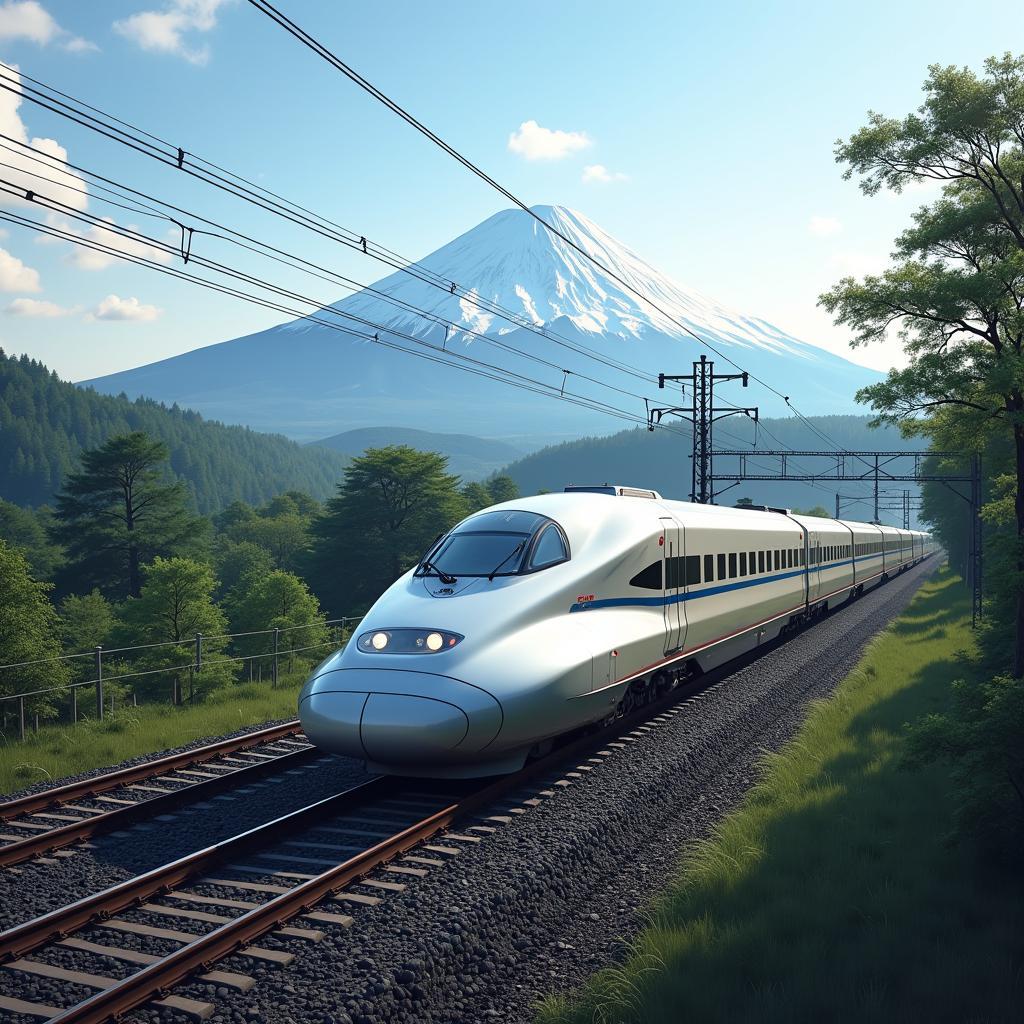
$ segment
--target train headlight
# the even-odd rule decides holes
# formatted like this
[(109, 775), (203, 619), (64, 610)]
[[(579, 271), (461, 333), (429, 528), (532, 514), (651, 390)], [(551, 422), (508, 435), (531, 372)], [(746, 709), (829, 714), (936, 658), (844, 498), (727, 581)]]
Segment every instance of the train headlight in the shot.
[(371, 631), (361, 634), (356, 641), (357, 648), (363, 653), (374, 654), (380, 653), (393, 654), (432, 654), (451, 649), (464, 639), (462, 635), (443, 630), (414, 629), (403, 628)]

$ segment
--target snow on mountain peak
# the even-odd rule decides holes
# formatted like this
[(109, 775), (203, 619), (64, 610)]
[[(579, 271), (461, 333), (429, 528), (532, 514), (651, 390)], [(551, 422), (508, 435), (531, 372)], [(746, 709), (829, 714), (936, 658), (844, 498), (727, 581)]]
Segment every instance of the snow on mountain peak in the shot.
[[(456, 285), (454, 295), (400, 271), (372, 285), (374, 289), (447, 322), (477, 333), (504, 334), (521, 326), (570, 325), (579, 333), (637, 342), (652, 334), (694, 342), (690, 331), (718, 346), (760, 349), (812, 358), (820, 351), (794, 339), (761, 320), (744, 316), (698, 293), (681, 287), (583, 214), (559, 205), (537, 205), (530, 209), (573, 243), (569, 244), (523, 210), (506, 208), (417, 262), (415, 266)], [(416, 337), (436, 336), (439, 326), (366, 290), (343, 299), (333, 307)], [(617, 277), (657, 303), (666, 316), (618, 282)], [(609, 274), (590, 261), (574, 245), (595, 259)], [(512, 321), (501, 315), (501, 309), (514, 314)]]

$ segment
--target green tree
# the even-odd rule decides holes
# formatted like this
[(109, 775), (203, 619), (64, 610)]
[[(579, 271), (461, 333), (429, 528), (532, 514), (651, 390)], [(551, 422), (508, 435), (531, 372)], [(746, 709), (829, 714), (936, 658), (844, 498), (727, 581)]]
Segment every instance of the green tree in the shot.
[(462, 487), (461, 491), (466, 507), (467, 513), (474, 512), (489, 506), (495, 502), (490, 491), (482, 482), (470, 482)]
[[(25, 662), (34, 662), (14, 668), (0, 668), (0, 696), (22, 693), (64, 685), (70, 680), (70, 673), (66, 663), (52, 660), (60, 655), (60, 621), (47, 595), (51, 585), (33, 580), (26, 557), (0, 539), (0, 666), (16, 665)], [(56, 712), (53, 694), (30, 698), (26, 702), (26, 711), (47, 716)], [(3, 711), (17, 715), (17, 702), (3, 701)]]
[(832, 518), (832, 514), (822, 506), (818, 505), (807, 509), (793, 509), (793, 513), (811, 517)]
[(24, 509), (8, 501), (0, 499), (0, 538), (23, 553), (28, 563), (33, 577), (38, 580), (52, 580), (56, 568), (61, 558), (61, 550), (48, 538), (47, 527), (52, 519), (52, 512), (46, 505), (36, 510)]
[(492, 503), (496, 504), (516, 499), (520, 496), (520, 491), (514, 480), (506, 474), (499, 474), (489, 479), (486, 485), (491, 495)]
[(96, 586), (111, 598), (140, 597), (142, 564), (158, 556), (167, 556), (195, 549), (204, 535), (205, 523), (187, 511), (185, 485), (165, 482), (161, 469), (170, 455), (166, 446), (138, 432), (111, 438), (98, 448), (82, 453), (80, 470), (68, 477), (58, 498), (53, 535), (65, 548), (69, 562), (61, 578), (70, 590)]
[[(209, 665), (196, 674), (187, 668), (195, 662), (195, 639), (197, 634), (203, 634), (202, 654), (204, 662), (223, 660), (226, 645), (227, 619), (212, 598), (216, 583), (211, 567), (186, 557), (158, 558), (142, 568), (143, 582), (139, 598), (126, 601), (121, 612), (122, 625), (117, 638), (118, 645), (167, 644), (152, 649), (132, 663), (131, 671), (153, 671), (154, 675), (144, 677), (132, 684), (137, 692), (150, 696), (159, 691), (170, 692), (173, 703), (180, 703), (182, 698), (181, 678), (188, 678), (195, 688), (189, 697), (201, 696), (232, 678), (233, 672), (231, 665)], [(169, 669), (166, 673), (157, 673), (158, 669)]]
[(897, 191), (916, 181), (942, 181), (942, 197), (914, 213), (912, 226), (896, 240), (895, 265), (883, 274), (858, 281), (847, 277), (820, 298), (823, 305), (855, 333), (855, 346), (882, 340), (893, 326), (899, 329), (910, 364), (904, 369), (891, 371), (885, 381), (862, 390), (857, 397), (870, 403), (880, 419), (900, 424), (906, 433), (935, 434), (938, 409), (953, 409), (974, 450), (981, 450), (990, 436), (1000, 431), (1012, 440), (1014, 530), (1009, 555), (1015, 576), (1012, 672), (1017, 677), (1024, 675), (1024, 324), (1024, 59), (1008, 55), (986, 61), (983, 76), (965, 68), (931, 66), (925, 85), (925, 103), (902, 121), (871, 112), (867, 125), (837, 147), (837, 160), (847, 165), (846, 176), (860, 174), (862, 191), (870, 195), (887, 188)]
[(313, 523), (313, 545), (308, 560), (308, 575), (325, 604), (336, 614), (347, 614), (366, 609), (391, 583), (417, 562), (433, 538), (463, 517), (467, 508), (458, 488), (458, 478), (447, 473), (447, 458), (402, 445), (368, 450), (348, 465), (338, 495), (327, 503), (324, 515)]
[(114, 608), (95, 588), (90, 594), (82, 596), (68, 595), (60, 602), (59, 609), (62, 639), (65, 651), (70, 654), (88, 651), (99, 645), (105, 645), (115, 626)]
[[(294, 668), (296, 657), (301, 662), (319, 661), (327, 654), (330, 634), (316, 597), (310, 593), (305, 583), (295, 575), (281, 570), (274, 570), (265, 575), (247, 580), (247, 585), (233, 592), (229, 603), (231, 630), (236, 633), (254, 633), (276, 629), (283, 631), (279, 639), (279, 650), (297, 654), (288, 654), (289, 668)], [(239, 654), (248, 656), (273, 653), (273, 636), (265, 634), (238, 638), (233, 645)]]
[(258, 579), (269, 574), (275, 567), (269, 551), (259, 545), (250, 541), (236, 542), (222, 536), (217, 541), (214, 551), (214, 561), (218, 583), (216, 594), (218, 599), (223, 597), (236, 588), (244, 581)]

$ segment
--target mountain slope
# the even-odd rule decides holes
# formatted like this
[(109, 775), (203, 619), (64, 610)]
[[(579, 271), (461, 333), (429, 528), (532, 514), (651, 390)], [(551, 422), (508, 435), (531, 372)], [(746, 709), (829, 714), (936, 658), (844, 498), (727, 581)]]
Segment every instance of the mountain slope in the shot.
[(399, 427), (370, 427), (351, 430), (311, 443), (340, 453), (348, 458), (360, 455), (368, 449), (392, 445), (407, 445), (422, 451), (438, 452), (448, 457), (448, 470), (468, 481), (482, 479), (525, 454), (523, 450), (501, 441), (461, 434), (446, 434)]
[(8, 357), (0, 349), (0, 496), (16, 504), (33, 506), (50, 502), (68, 472), (76, 468), (80, 450), (95, 447), (117, 433), (141, 430), (169, 445), (172, 473), (186, 482), (199, 512), (215, 512), (237, 499), (258, 504), (288, 489), (304, 490), (320, 500), (333, 494), (347, 460), (329, 449), (305, 448), (283, 437), (257, 433), (247, 428), (208, 421), (195, 412), (164, 406), (150, 400), (106, 396), (61, 380), (40, 363), (25, 357)]
[[(582, 248), (672, 314), (662, 316), (521, 210), (501, 211), (412, 266), (414, 275), (398, 272), (330, 306), (322, 315), (350, 328), (356, 316), (383, 329), (360, 327), (408, 350), (404, 353), (301, 319), (255, 334), (89, 382), (99, 390), (177, 400), (224, 420), (279, 430), (304, 440), (380, 421), (425, 429), (539, 439), (609, 432), (617, 420), (551, 397), (551, 393), (609, 403), (637, 418), (646, 415), (642, 398), (616, 393), (584, 379), (583, 374), (657, 400), (657, 387), (580, 354), (580, 348), (654, 378), (659, 371), (681, 373), (707, 349), (673, 320), (677, 319), (728, 357), (782, 390), (785, 382), (799, 382), (798, 404), (807, 414), (854, 410), (853, 391), (879, 375), (789, 336), (762, 320), (737, 313), (719, 303), (678, 286), (581, 214), (559, 207), (535, 208)], [(492, 366), (523, 376), (519, 383), (548, 392), (542, 396), (468, 372)], [(742, 397), (768, 414), (786, 412), (783, 401), (754, 385)], [(513, 311), (511, 321), (494, 312), (494, 305)], [(438, 357), (460, 363), (462, 370), (435, 362)], [(710, 352), (720, 371), (733, 368)]]

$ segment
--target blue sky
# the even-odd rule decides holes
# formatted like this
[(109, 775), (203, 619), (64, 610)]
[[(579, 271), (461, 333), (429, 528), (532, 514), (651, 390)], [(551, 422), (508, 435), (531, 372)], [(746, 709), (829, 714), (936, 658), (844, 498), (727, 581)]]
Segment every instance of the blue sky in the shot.
[[(815, 305), (817, 294), (844, 274), (879, 270), (909, 213), (928, 193), (865, 198), (833, 162), (833, 142), (859, 127), (868, 108), (901, 115), (917, 105), (928, 63), (980, 64), (987, 55), (1024, 47), (1020, 6), (1010, 2), (950, 2), (766, 3), (594, 2), (325, 3), (320, 0), (280, 0), (278, 6), (526, 201), (576, 207), (679, 282), (865, 364), (884, 369), (900, 359), (897, 347), (849, 353), (846, 336)], [(0, 0), (0, 60), (274, 189), (410, 257), (420, 257), (508, 204), (241, 0)], [(19, 227), (0, 238), (0, 347), (33, 355), (71, 379), (94, 377), (258, 330), (284, 318), (123, 264), (77, 259), (65, 244), (43, 244)], [(16, 111), (9, 97), (0, 110), (0, 131), (56, 141), (69, 159), (296, 251), (366, 282), (382, 276), (372, 263), (252, 210), (24, 102)], [(341, 297), (337, 288), (302, 286), (328, 302)], [(162, 235), (167, 227), (139, 222), (144, 229)], [(111, 213), (90, 196), (89, 210)]]

